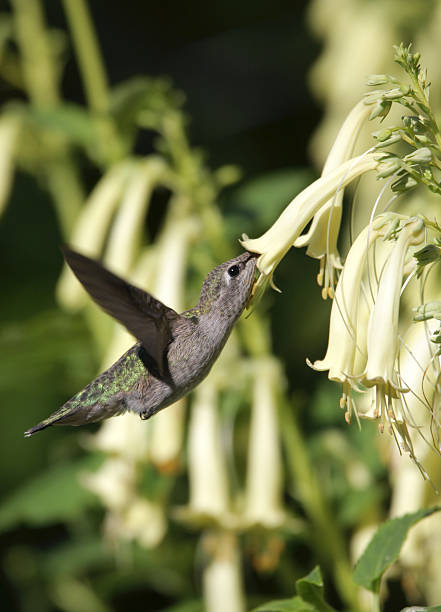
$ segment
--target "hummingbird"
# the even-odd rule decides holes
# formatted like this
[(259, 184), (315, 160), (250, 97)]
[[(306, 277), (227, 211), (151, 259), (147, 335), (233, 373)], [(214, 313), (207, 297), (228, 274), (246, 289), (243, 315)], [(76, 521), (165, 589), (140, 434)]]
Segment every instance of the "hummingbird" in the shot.
[(28, 437), (52, 425), (70, 425), (77, 426), (98, 421), (132, 411), (145, 420), (185, 395), (206, 377), (225, 344), (235, 323), (250, 299), (255, 273), (256, 255), (248, 252), (215, 267), (204, 280), (197, 305), (179, 314), (145, 291), (129, 283), (107, 269), (101, 263), (64, 246), (62, 250), (65, 260), (91, 297), (101, 308), (125, 326), (138, 341), (110, 367), (43, 421), (26, 431), (24, 435)]

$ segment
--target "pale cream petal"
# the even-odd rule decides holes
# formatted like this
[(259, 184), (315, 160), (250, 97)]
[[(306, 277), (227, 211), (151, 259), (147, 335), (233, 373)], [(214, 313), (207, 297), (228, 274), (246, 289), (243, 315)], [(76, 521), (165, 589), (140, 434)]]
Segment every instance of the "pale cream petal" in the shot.
[(405, 225), (401, 230), (395, 245), (381, 277), (374, 307), (372, 311), (369, 324), (367, 344), (368, 348), (368, 356), (366, 370), (363, 379), (363, 384), (370, 386), (378, 384), (397, 386), (397, 377), (395, 371), (395, 363), (398, 347), (398, 324), (400, 297), (404, 262), (409, 246), (422, 243), (424, 236), (424, 223), (418, 219), (414, 219)]
[(249, 251), (261, 254), (257, 263), (258, 269), (266, 276), (271, 276), (280, 261), (299, 236), (307, 224), (320, 209), (333, 195), (339, 187), (343, 187), (360, 175), (376, 168), (377, 164), (373, 154), (369, 153), (349, 160), (325, 176), (318, 179), (301, 192), (285, 209), (273, 225), (260, 238), (254, 239), (244, 238), (241, 242), (242, 246)]

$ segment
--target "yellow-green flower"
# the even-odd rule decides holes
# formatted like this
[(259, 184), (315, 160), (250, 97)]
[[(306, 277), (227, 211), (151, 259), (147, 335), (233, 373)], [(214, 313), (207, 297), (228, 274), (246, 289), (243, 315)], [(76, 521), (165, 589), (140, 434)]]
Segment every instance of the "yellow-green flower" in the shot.
[[(73, 247), (90, 256), (98, 256), (101, 252), (112, 217), (129, 180), (133, 173), (135, 163), (131, 160), (119, 162), (112, 166), (100, 180), (95, 187), (88, 198), (77, 220), (69, 241)], [(74, 310), (80, 307), (84, 301), (85, 294), (81, 286), (68, 267), (64, 266), (62, 273), (59, 279), (56, 291), (59, 302), (66, 308)]]
[(362, 378), (363, 385), (367, 387), (376, 386), (376, 416), (380, 417), (382, 422), (395, 423), (396, 419), (391, 401), (398, 396), (401, 387), (397, 372), (396, 362), (399, 343), (398, 330), (399, 308), (404, 265), (406, 255), (410, 246), (422, 244), (424, 237), (424, 224), (421, 219), (412, 218), (402, 227), (380, 279), (379, 285), (373, 308), (370, 316), (367, 343), (367, 359), (366, 368)]
[(19, 142), (20, 128), (20, 123), (19, 119), (11, 114), (4, 114), (0, 120), (0, 215), (1, 215), (8, 201), (14, 170), (14, 163), (15, 151)]
[(98, 470), (92, 473), (86, 473), (82, 475), (81, 481), (84, 486), (99, 496), (105, 506), (111, 510), (120, 511), (125, 508), (132, 498), (135, 490), (136, 480), (136, 472), (135, 463), (122, 457), (115, 457), (106, 460)]
[[(414, 218), (403, 220), (402, 215), (382, 215), (360, 233), (349, 251), (337, 288), (331, 311), (328, 348), (324, 359), (313, 363), (312, 368), (321, 371), (328, 370), (330, 379), (341, 383), (343, 387), (341, 407), (346, 407), (346, 418), (348, 422), (355, 407), (351, 395), (352, 389), (375, 387), (375, 409), (371, 415), (375, 418), (382, 417), (382, 422), (394, 420), (391, 399), (398, 398), (402, 390), (397, 369), (397, 353), (399, 344), (398, 323), (400, 296), (406, 255), (410, 246), (420, 244), (424, 237), (424, 223), (419, 219)], [(386, 258), (377, 287), (375, 283), (376, 268), (373, 247), (381, 237), (393, 239), (397, 235), (396, 243), (388, 241), (389, 249), (381, 256)], [(368, 410), (359, 415), (368, 417)]]
[(202, 541), (204, 553), (210, 559), (204, 569), (202, 582), (204, 601), (204, 609), (208, 612), (245, 612), (246, 608), (241, 572), (240, 553), (237, 536), (235, 533), (223, 530), (207, 532)]
[(272, 279), (275, 268), (287, 252), (294, 244), (307, 224), (311, 221), (320, 208), (330, 200), (338, 189), (342, 188), (354, 179), (364, 173), (376, 168), (377, 164), (373, 154), (368, 153), (347, 161), (318, 179), (297, 195), (282, 213), (270, 229), (257, 239), (250, 239), (244, 234), (241, 242), (242, 246), (248, 251), (261, 254), (256, 265), (261, 273), (257, 283), (257, 288), (262, 286), (269, 279), (273, 286)]
[(196, 389), (192, 406), (189, 426), (188, 441), (189, 502), (187, 506), (177, 508), (175, 514), (178, 520), (201, 526), (212, 524), (230, 527), (237, 522), (232, 515), (226, 461), (222, 446), (217, 401), (217, 389), (212, 375)]
[(142, 546), (146, 548), (154, 548), (158, 546), (164, 537), (167, 530), (167, 522), (164, 509), (161, 503), (151, 501), (145, 498), (135, 496), (133, 500), (127, 506), (122, 513), (114, 514), (113, 513), (108, 516), (105, 524), (105, 531), (110, 539), (119, 540), (135, 540)]
[(356, 386), (364, 371), (367, 357), (366, 340), (364, 332), (367, 323), (366, 318), (366, 302), (362, 290), (362, 281), (366, 272), (369, 253), (371, 247), (380, 235), (379, 231), (367, 226), (359, 235), (351, 247), (337, 285), (336, 292), (331, 311), (328, 347), (324, 359), (316, 361), (312, 364), (313, 368), (320, 371), (329, 370), (328, 378), (343, 384), (343, 392), (341, 402), (341, 408), (346, 407), (346, 418), (349, 422), (353, 406), (351, 396), (351, 389)]
[(245, 525), (258, 525), (270, 528), (280, 527), (286, 521), (286, 514), (283, 508), (282, 497), (282, 466), (280, 438), (276, 399), (276, 390), (280, 384), (281, 376), (277, 362), (268, 357), (255, 362), (254, 367), (253, 399), (248, 452), (244, 515)]
[(153, 191), (157, 186), (167, 169), (165, 162), (160, 157), (151, 156), (134, 161), (131, 175), (128, 179), (116, 213), (109, 231), (104, 257), (105, 264), (115, 272), (124, 276), (130, 273), (139, 251), (143, 225), (151, 199)]
[[(294, 247), (300, 247), (307, 246), (306, 255), (320, 260), (320, 271), (317, 278), (318, 283), (322, 288), (322, 295), (325, 300), (328, 296), (333, 297), (335, 284), (337, 279), (337, 270), (341, 269), (342, 265), (337, 246), (339, 232), (342, 215), (342, 207), (344, 190), (340, 187), (330, 200), (324, 204), (314, 216), (309, 231), (295, 240)], [(325, 176), (349, 159), (353, 153), (354, 147), (361, 128), (370, 113), (370, 109), (363, 102), (359, 102), (348, 115), (339, 132), (323, 167), (322, 176)]]

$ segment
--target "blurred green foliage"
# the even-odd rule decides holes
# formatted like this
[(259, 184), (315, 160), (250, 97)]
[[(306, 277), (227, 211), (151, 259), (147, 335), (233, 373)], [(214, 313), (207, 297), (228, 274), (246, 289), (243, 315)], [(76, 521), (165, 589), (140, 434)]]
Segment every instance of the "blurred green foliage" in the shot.
[[(33, 91), (24, 85), (17, 39), (17, 15), (24, 5), (16, 1), (0, 21), (0, 71), (5, 112), (20, 118), (24, 126), (13, 189), (0, 224), (3, 297), (0, 303), (0, 394), (3, 411), (0, 524), (2, 594), (5, 610), (83, 612), (157, 610), (172, 612), (201, 612), (201, 569), (205, 561), (196, 533), (173, 520), (163, 543), (150, 551), (135, 543), (107, 543), (100, 534), (103, 512), (97, 498), (81, 486), (81, 474), (99, 465), (104, 456), (85, 450), (87, 435), (56, 428), (47, 436), (25, 441), (21, 437), (28, 426), (50, 413), (95, 375), (101, 356), (84, 318), (61, 311), (53, 295), (63, 262), (57, 246), (68, 238), (70, 225), (85, 195), (114, 160), (137, 153), (159, 153), (183, 167), (188, 189), (201, 186), (217, 199), (223, 181), (205, 165), (207, 153), (214, 165), (240, 161), (244, 178), (237, 184), (225, 187), (218, 199), (222, 216), (218, 242), (209, 237), (194, 247), (188, 294), (195, 295), (212, 260), (233, 252), (240, 232), (257, 235), (268, 227), (284, 207), (316, 174), (308, 165), (305, 142), (319, 115), (303, 84), (304, 75), (317, 51), (302, 22), (305, 3), (224, 3), (223, 8), (197, 3), (178, 9), (171, 20), (169, 9), (132, 2), (123, 11), (120, 3), (90, 4), (109, 67), (110, 93), (110, 122), (90, 103), (85, 105), (62, 11), (49, 2), (42, 5), (57, 29), (49, 33), (60, 102), (50, 107), (42, 102), (49, 91)], [(335, 387), (306, 368), (304, 357), (323, 354), (329, 306), (318, 301), (314, 283), (315, 265), (298, 252), (287, 257), (278, 270), (277, 284), (283, 288), (283, 296), (266, 295), (257, 309), (269, 316), (275, 352), (283, 361), (288, 381), (281, 414), (287, 472), (284, 501), (300, 528), (271, 533), (258, 529), (241, 537), (246, 591), (250, 608), (270, 599), (292, 598), (294, 581), (306, 607), (261, 606), (258, 610), (331, 610), (323, 599), (323, 583), (318, 569), (302, 579), (319, 561), (332, 594), (327, 600), (342, 610), (344, 595), (336, 580), (333, 556), (336, 551), (348, 562), (346, 535), (383, 518), (388, 495), (387, 474), (375, 448), (375, 426), (364, 425), (361, 432), (344, 424)], [(224, 48), (222, 71), (242, 83), (249, 71), (256, 75), (249, 86), (267, 103), (261, 105), (233, 86), (228, 93), (228, 110), (220, 120), (211, 109), (191, 117), (190, 130), (199, 148), (186, 157), (179, 146), (172, 150), (167, 132), (171, 115), (184, 133), (190, 120), (182, 114), (183, 95), (153, 68), (160, 48), (162, 54), (175, 52), (175, 64), (182, 67), (182, 81), (191, 84), (196, 57), (211, 55), (188, 49), (189, 43), (208, 36), (207, 50)], [(172, 495), (173, 505), (186, 503), (186, 476), (168, 476), (150, 471), (142, 475), (140, 487), (154, 496)], [(236, 420), (236, 446), (245, 449), (249, 432), (238, 395), (225, 393), (221, 403), (223, 420)], [(169, 202), (170, 191), (164, 185), (154, 197), (142, 233), (155, 237)], [(188, 108), (201, 111), (213, 88), (199, 81), (188, 93)], [(151, 34), (154, 41), (149, 58), (141, 42)], [(233, 73), (242, 46), (248, 62)], [(260, 47), (256, 63), (246, 55), (253, 46)], [(146, 63), (152, 76), (133, 76)], [(289, 95), (274, 82), (290, 83)], [(222, 77), (216, 86), (228, 88), (229, 78)], [(195, 189), (195, 199), (206, 197)]]

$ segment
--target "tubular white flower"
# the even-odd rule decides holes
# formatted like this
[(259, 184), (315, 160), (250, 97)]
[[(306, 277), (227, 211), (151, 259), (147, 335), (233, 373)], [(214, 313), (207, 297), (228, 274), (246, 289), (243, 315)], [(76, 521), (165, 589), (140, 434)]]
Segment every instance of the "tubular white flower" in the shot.
[(150, 459), (159, 471), (170, 474), (178, 471), (180, 464), (180, 457), (183, 441), (186, 410), (186, 399), (182, 398), (159, 413), (152, 422), (152, 428), (150, 444)]
[(381, 277), (374, 307), (371, 313), (367, 338), (368, 356), (365, 372), (363, 376), (363, 384), (369, 387), (375, 385), (384, 386), (384, 391), (397, 397), (398, 381), (395, 366), (398, 347), (398, 323), (400, 296), (404, 263), (409, 246), (421, 244), (424, 239), (424, 224), (422, 220), (414, 218), (403, 226)]
[[(356, 412), (357, 418), (381, 418), (380, 429), (383, 430), (385, 422), (393, 426), (395, 435), (412, 454), (412, 444), (407, 430), (406, 419), (402, 418), (399, 404), (395, 406), (392, 401), (402, 397), (403, 391), (397, 369), (399, 303), (405, 258), (410, 246), (421, 244), (424, 238), (424, 222), (416, 217), (409, 219), (400, 215), (387, 213), (376, 218), (375, 222), (360, 233), (350, 250), (336, 289), (336, 293), (331, 312), (328, 348), (324, 359), (313, 363), (312, 368), (320, 371), (328, 370), (330, 379), (343, 383), (343, 393), (340, 405), (347, 408), (345, 418), (349, 423), (352, 410), (355, 406), (351, 396), (351, 388), (372, 387), (372, 405), (363, 400), (361, 410)], [(368, 253), (380, 236), (390, 240), (396, 233), (398, 237), (395, 243), (388, 241), (377, 244), (388, 248), (376, 248), (377, 255), (384, 263), (377, 291), (373, 296), (374, 264)], [(370, 279), (364, 290), (363, 284)]]
[[(401, 418), (409, 423), (414, 455), (424, 464), (431, 454), (435, 458), (431, 451), (430, 429), (433, 433), (433, 423), (439, 422), (437, 416), (433, 417), (431, 409), (439, 373), (439, 357), (433, 357), (433, 349), (430, 345), (430, 335), (438, 326), (433, 320), (411, 326), (400, 350), (399, 369), (399, 374), (401, 385), (407, 388), (410, 392), (401, 394)], [(398, 450), (392, 458), (392, 465), (391, 478), (394, 485), (390, 511), (391, 516), (400, 516), (406, 513), (413, 512), (424, 506), (427, 488), (420, 474), (411, 463), (398, 461)], [(404, 549), (409, 550), (408, 543)], [(415, 539), (410, 535), (409, 540)], [(409, 497), (409, 490), (413, 492)]]
[[(338, 237), (342, 214), (343, 189), (339, 189), (331, 200), (325, 203), (314, 216), (310, 229), (306, 234), (299, 236), (293, 245), (297, 247), (308, 246), (306, 254), (320, 260), (320, 271), (318, 277), (318, 284), (323, 287), (322, 294), (325, 299), (328, 295), (333, 298), (335, 282), (335, 270), (343, 268), (337, 246)], [(322, 176), (325, 176), (345, 162), (352, 154), (360, 130), (370, 113), (370, 109), (361, 101), (351, 111), (344, 122), (339, 132), (323, 167)]]
[(119, 207), (110, 231), (104, 258), (105, 263), (118, 274), (129, 274), (138, 251), (144, 218), (150, 202), (151, 194), (165, 172), (166, 165), (161, 158), (153, 156), (137, 161), (126, 187)]
[(139, 462), (144, 462), (148, 456), (148, 438), (146, 432), (147, 423), (140, 425), (139, 416), (132, 413), (128, 413), (117, 419), (113, 418), (104, 421), (96, 434), (90, 435), (87, 439), (87, 443), (89, 447), (114, 455), (118, 455), (128, 461)]
[[(429, 339), (435, 331), (440, 328), (437, 321), (432, 320), (410, 325), (408, 333), (401, 342), (398, 365), (400, 385), (410, 392), (400, 394), (405, 407), (403, 410), (415, 432), (419, 433), (422, 428), (426, 428), (432, 419), (439, 424), (439, 416), (432, 413), (435, 394), (440, 391), (440, 357), (434, 354), (434, 347)], [(415, 436), (415, 441), (421, 445), (425, 444), (425, 451), (429, 452), (429, 445), (419, 436)]]
[(81, 481), (84, 486), (96, 494), (100, 497), (104, 505), (113, 510), (119, 510), (125, 507), (132, 498), (135, 489), (136, 475), (135, 464), (118, 457), (106, 460), (98, 470), (92, 473), (86, 473), (81, 476)]
[(104, 522), (104, 533), (108, 541), (114, 544), (118, 544), (123, 540), (129, 541), (135, 540), (142, 546), (146, 548), (153, 548), (159, 545), (165, 535), (167, 528), (167, 524), (164, 509), (158, 502), (152, 502), (143, 498), (135, 497), (124, 508), (118, 509), (112, 509), (106, 514)]
[(364, 173), (377, 168), (377, 163), (373, 154), (369, 153), (349, 160), (327, 174), (318, 179), (297, 195), (282, 213), (270, 229), (265, 232), (260, 238), (250, 239), (244, 235), (241, 244), (246, 250), (260, 254), (257, 265), (262, 275), (258, 281), (258, 286), (263, 285), (266, 276), (271, 278), (276, 267), (282, 258), (295, 242), (307, 224), (320, 209), (333, 195), (338, 188), (342, 188), (354, 179)]
[[(126, 183), (132, 172), (134, 165), (132, 160), (118, 163), (109, 169), (96, 186), (90, 195), (77, 221), (70, 240), (70, 244), (81, 252), (91, 256), (96, 256), (100, 254), (109, 225)], [(85, 293), (80, 284), (65, 264), (57, 285), (56, 294), (59, 301), (66, 309), (77, 309), (84, 303)]]
[[(431, 444), (440, 447), (436, 435), (439, 416), (432, 413), (434, 396), (439, 385), (440, 363), (439, 356), (433, 357), (433, 348), (430, 344), (430, 335), (440, 326), (434, 321), (429, 321), (411, 326), (400, 350), (399, 368), (401, 381), (409, 388), (409, 392), (402, 396), (403, 416), (410, 424), (409, 434), (413, 445), (414, 456), (423, 464), (429, 473), (433, 470), (435, 476), (439, 470), (439, 457), (432, 452)], [(400, 461), (401, 450), (396, 449), (391, 458), (391, 469), (392, 495), (390, 507), (390, 516), (395, 517), (414, 512), (420, 508), (437, 503), (436, 487), (421, 478), (421, 473), (426, 474), (418, 463), (419, 472), (412, 463)], [(423, 522), (411, 530), (400, 554), (400, 562), (411, 567), (419, 566), (425, 570), (428, 549), (430, 554), (433, 541), (434, 525)], [(434, 531), (439, 532), (439, 518)], [(433, 442), (431, 440), (431, 433), (435, 434)], [(420, 540), (424, 540), (423, 549)]]
[(336, 280), (336, 269), (341, 269), (342, 265), (337, 246), (338, 238), (342, 215), (342, 210), (343, 191), (339, 190), (335, 197), (320, 208), (320, 209), (314, 216), (310, 229), (307, 234), (301, 235), (295, 242), (293, 246), (299, 248), (307, 245), (306, 255), (320, 260), (320, 270), (317, 276), (317, 284), (322, 287), (322, 298), (334, 297), (334, 288)]
[(282, 467), (277, 409), (275, 396), (280, 377), (278, 365), (275, 361), (268, 358), (255, 363), (255, 374), (253, 390), (253, 399), (248, 452), (244, 518), (246, 523), (259, 524), (269, 528), (280, 526), (285, 522), (285, 513), (282, 506)]
[(16, 147), (17, 147), (20, 128), (20, 122), (18, 118), (11, 115), (5, 114), (0, 121), (0, 215), (2, 214), (8, 200), (13, 175), (14, 165), (14, 156)]
[(188, 462), (190, 497), (189, 505), (187, 509), (189, 514), (207, 516), (219, 521), (222, 521), (230, 506), (227, 475), (225, 461), (221, 445), (219, 420), (217, 410), (217, 390), (209, 378), (197, 388), (192, 407), (188, 438)]
[(203, 540), (204, 548), (211, 558), (204, 570), (203, 581), (204, 609), (208, 612), (244, 612), (246, 610), (240, 564), (240, 558), (237, 537), (234, 533), (223, 531), (215, 533), (209, 533)]
[(127, 507), (121, 517), (119, 537), (136, 540), (140, 545), (146, 548), (153, 548), (159, 545), (165, 535), (167, 528), (167, 523), (163, 506), (159, 503), (150, 501), (144, 498), (135, 498)]
[(357, 138), (362, 127), (372, 110), (362, 100), (355, 105), (347, 116), (340, 129), (324, 164), (322, 175), (327, 174), (339, 166), (348, 159), (352, 155)]
[(197, 233), (198, 225), (196, 220), (190, 216), (182, 217), (179, 213), (179, 202), (176, 202), (176, 214), (171, 215), (157, 245), (158, 253), (156, 279), (153, 291), (156, 297), (180, 313), (184, 308), (184, 290), (188, 251), (190, 244)]
[(343, 383), (342, 408), (346, 403), (348, 408), (347, 419), (351, 413), (350, 390), (363, 373), (366, 361), (366, 347), (363, 341), (364, 339), (358, 328), (358, 320), (360, 303), (364, 298), (361, 292), (361, 284), (367, 265), (368, 250), (380, 235), (379, 231), (371, 227), (366, 227), (355, 240), (349, 252), (342, 272), (337, 285), (336, 292), (331, 311), (329, 337), (327, 352), (323, 360), (319, 360), (310, 365), (315, 369), (320, 371), (329, 370), (328, 379)]

